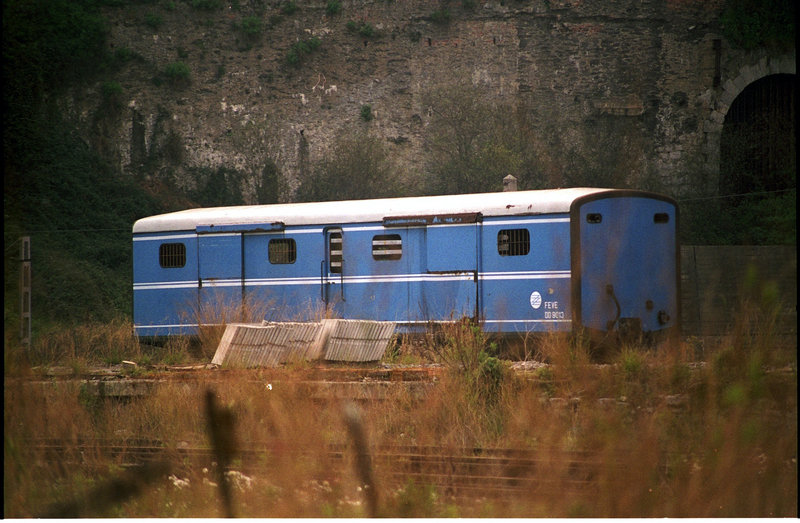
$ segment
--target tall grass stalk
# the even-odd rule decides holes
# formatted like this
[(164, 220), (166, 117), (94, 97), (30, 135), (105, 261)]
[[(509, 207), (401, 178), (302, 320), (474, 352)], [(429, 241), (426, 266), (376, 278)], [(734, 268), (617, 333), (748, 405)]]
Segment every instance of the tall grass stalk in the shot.
[[(771, 345), (769, 332), (733, 330), (730, 336), (706, 347), (706, 361), (696, 361), (691, 346), (669, 351), (624, 347), (604, 365), (593, 363), (586, 345), (553, 337), (543, 341), (539, 349), (550, 363), (536, 374), (518, 374), (492, 355), (492, 342), (476, 325), (456, 324), (430, 336), (426, 355), (446, 366), (441, 378), (420, 395), (400, 386), (388, 389), (385, 399), (360, 402), (362, 427), (369, 437), (364, 450), (374, 456), (385, 447), (410, 446), (433, 447), (443, 454), (458, 454), (474, 448), (513, 448), (537, 453), (536, 477), (549, 486), (547, 490), (532, 489), (501, 498), (486, 492), (468, 499), (454, 498), (440, 487), (400, 475), (400, 464), (391, 460), (373, 461), (373, 483), (381, 487), (380, 516), (399, 517), (797, 517), (797, 398), (796, 353)], [(150, 395), (123, 402), (92, 396), (79, 380), (37, 381), (6, 374), (4, 414), (4, 510), (7, 517), (33, 517), (55, 502), (80, 498), (107, 479), (116, 477), (125, 463), (124, 453), (108, 454), (96, 441), (153, 441), (164, 447), (171, 470), (138, 496), (91, 515), (118, 517), (214, 517), (220, 508), (213, 465), (186, 461), (177, 449), (210, 446), (204, 410), (204, 390), (214, 388), (218, 407), (232, 413), (238, 447), (258, 450), (245, 460), (234, 453), (228, 473), (237, 517), (363, 517), (371, 515), (363, 494), (363, 478), (341, 450), (349, 445), (348, 431), (339, 399), (317, 397), (306, 368), (290, 367), (241, 371), (198, 371), (190, 381), (176, 380), (161, 383)], [(80, 355), (76, 339), (98, 343), (88, 332), (80, 331), (46, 346), (66, 358)], [(588, 487), (575, 489), (575, 455), (595, 467)], [(35, 445), (47, 438), (66, 442), (66, 456), (54, 461)], [(513, 462), (496, 474), (513, 475)]]

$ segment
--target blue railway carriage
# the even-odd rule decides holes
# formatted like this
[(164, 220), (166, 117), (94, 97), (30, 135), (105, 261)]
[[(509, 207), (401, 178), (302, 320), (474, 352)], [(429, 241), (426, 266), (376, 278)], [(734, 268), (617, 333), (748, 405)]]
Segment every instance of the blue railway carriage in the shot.
[[(420, 333), (432, 324), (474, 317), (487, 332), (516, 335), (551, 331), (641, 335), (677, 333), (679, 326), (677, 204), (668, 197), (639, 191), (585, 188), (551, 190), (192, 209), (139, 219), (133, 226), (133, 285), (135, 334), (145, 337), (196, 334), (200, 324), (244, 320), (303, 321), (323, 316), (396, 322), (400, 333)], [(242, 311), (253, 311), (263, 309), (258, 318), (241, 318)]]

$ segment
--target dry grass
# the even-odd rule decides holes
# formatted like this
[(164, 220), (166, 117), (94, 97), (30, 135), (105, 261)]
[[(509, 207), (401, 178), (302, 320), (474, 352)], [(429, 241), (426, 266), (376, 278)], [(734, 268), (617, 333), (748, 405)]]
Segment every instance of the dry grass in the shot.
[[(796, 352), (777, 349), (764, 322), (759, 329), (741, 328), (705, 351), (705, 362), (694, 361), (694, 350), (684, 343), (675, 350), (622, 347), (606, 365), (593, 364), (589, 347), (557, 337), (541, 339), (534, 350), (550, 362), (527, 375), (512, 372), (508, 363), (494, 358), (492, 342), (476, 327), (461, 323), (429, 338), (429, 344), (400, 349), (446, 365), (440, 381), (420, 398), (399, 387), (385, 400), (360, 404), (366, 451), (390, 445), (434, 446), (455, 451), (471, 447), (538, 450), (544, 458), (541, 474), (553, 479), (556, 493), (531, 491), (504, 500), (488, 496), (458, 501), (432, 485), (393, 482), (394, 465), (376, 462), (373, 473), (379, 496), (379, 515), (406, 517), (797, 517), (797, 405)], [(59, 501), (79, 499), (122, 474), (122, 458), (105, 455), (98, 443), (82, 448), (84, 461), (67, 465), (46, 459), (32, 444), (43, 439), (58, 439), (77, 449), (81, 441), (153, 439), (171, 448), (210, 446), (203, 402), (205, 390), (214, 390), (219, 407), (232, 414), (237, 446), (264, 450), (246, 462), (234, 456), (229, 477), (236, 517), (363, 517), (369, 514), (342, 405), (338, 400), (322, 401), (311, 398), (306, 381), (309, 365), (249, 371), (199, 372), (189, 381), (163, 383), (148, 396), (128, 401), (98, 399), (78, 380), (34, 382), (17, 357), (16, 366), (6, 367), (4, 418), (4, 503), (5, 517), (36, 517)], [(186, 463), (170, 452), (170, 470), (143, 486), (139, 495), (103, 508), (82, 507), (83, 515), (121, 517), (214, 517), (222, 515), (213, 466)], [(139, 361), (158, 359), (130, 338), (130, 325), (122, 322), (102, 328), (94, 326), (54, 334), (37, 343), (34, 361), (81, 365), (124, 358)], [(569, 463), (557, 457), (564, 451), (585, 451), (603, 463), (590, 490), (569, 489)], [(187, 344), (174, 343), (159, 349), (176, 359), (192, 357)], [(340, 460), (328, 450), (332, 448), (349, 448)]]

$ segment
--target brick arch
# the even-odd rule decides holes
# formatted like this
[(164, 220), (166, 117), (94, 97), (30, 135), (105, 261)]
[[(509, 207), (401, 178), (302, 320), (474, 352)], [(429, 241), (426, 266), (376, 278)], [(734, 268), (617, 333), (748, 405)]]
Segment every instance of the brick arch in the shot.
[[(720, 171), (720, 150), (723, 125), (726, 116), (731, 105), (738, 95), (749, 85), (755, 81), (770, 75), (781, 74), (796, 74), (796, 55), (788, 54), (777, 57), (761, 57), (758, 62), (740, 67), (736, 76), (723, 82), (716, 98), (716, 103), (712, 106), (712, 110), (705, 122), (704, 129), (705, 137), (703, 149), (705, 160), (705, 169), (711, 181), (717, 182)], [(717, 186), (716, 182), (713, 187)]]

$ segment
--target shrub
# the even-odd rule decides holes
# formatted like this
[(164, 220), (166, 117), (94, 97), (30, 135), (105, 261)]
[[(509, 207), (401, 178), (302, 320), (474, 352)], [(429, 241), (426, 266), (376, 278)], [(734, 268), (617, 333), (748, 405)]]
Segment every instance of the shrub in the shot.
[(240, 27), (241, 32), (247, 37), (254, 37), (260, 35), (262, 31), (262, 27), (261, 18), (254, 16), (249, 16), (242, 19)]
[(295, 1), (290, 0), (284, 4), (281, 8), (281, 12), (285, 15), (291, 15), (298, 11), (299, 7), (297, 5)]
[(183, 87), (189, 83), (191, 74), (188, 65), (181, 61), (168, 64), (164, 69), (163, 74), (169, 84), (175, 87)]
[(200, 10), (211, 11), (220, 9), (222, 6), (221, 0), (191, 0), (191, 6), (196, 9)]
[(330, 152), (312, 167), (310, 174), (302, 181), (295, 197), (301, 201), (316, 201), (372, 198), (398, 196), (402, 194), (403, 180), (399, 178), (396, 165), (382, 140), (362, 132), (341, 135), (336, 139)]
[(159, 14), (155, 13), (146, 13), (144, 23), (153, 30), (157, 30), (163, 23), (163, 18)]
[(358, 32), (360, 36), (366, 37), (370, 37), (374, 36), (375, 32), (374, 27), (370, 24), (365, 22), (359, 27)]
[(304, 57), (320, 47), (321, 45), (321, 40), (317, 37), (313, 37), (307, 40), (302, 40), (297, 42), (292, 45), (286, 56), (286, 61), (289, 65), (296, 66), (302, 61)]
[(102, 98), (101, 105), (104, 111), (113, 114), (119, 113), (123, 106), (123, 91), (122, 86), (117, 82), (113, 81), (103, 82), (101, 89), (101, 94)]
[(367, 22), (363, 22), (359, 23), (350, 19), (346, 24), (346, 29), (352, 33), (356, 33), (363, 37), (368, 38), (375, 36), (376, 32), (375, 28), (371, 24)]
[(427, 192), (435, 194), (486, 192), (498, 191), (502, 180), (508, 174), (514, 175), (519, 181), (520, 189), (534, 189), (544, 187), (545, 180), (541, 180), (537, 167), (539, 163), (531, 128), (518, 115), (512, 105), (495, 101), (485, 92), (475, 88), (454, 85), (430, 91), (422, 100), (431, 109), (430, 130), (425, 135), (429, 172)]
[(725, 37), (735, 46), (748, 50), (760, 47), (772, 47), (780, 49), (787, 49), (794, 46), (795, 34), (796, 6), (792, 0), (728, 0), (720, 19)]
[(326, 13), (331, 16), (336, 15), (340, 13), (342, 8), (340, 0), (329, 0), (326, 7)]
[(370, 105), (362, 105), (360, 109), (360, 115), (361, 119), (367, 122), (371, 121), (373, 118), (372, 110)]
[(431, 20), (436, 24), (442, 25), (446, 24), (450, 22), (451, 16), (449, 10), (445, 8), (446, 9), (441, 9), (434, 11), (431, 15)]

